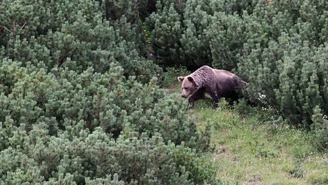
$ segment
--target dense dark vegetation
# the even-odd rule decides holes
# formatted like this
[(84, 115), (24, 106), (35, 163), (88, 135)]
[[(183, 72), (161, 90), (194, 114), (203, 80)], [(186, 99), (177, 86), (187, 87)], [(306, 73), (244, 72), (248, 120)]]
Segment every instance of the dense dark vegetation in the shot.
[(319, 148), (328, 147), (328, 122), (326, 118), (328, 111), (327, 51), (328, 25), (328, 4), (320, 0), (305, 1), (203, 0), (120, 0), (0, 0), (0, 181), (5, 184), (41, 183), (46, 184), (91, 184), (95, 183), (118, 184), (219, 184), (213, 165), (203, 154), (209, 149), (210, 129), (197, 130), (194, 118), (189, 116), (186, 102), (166, 93), (163, 89), (163, 72), (172, 67), (183, 67), (192, 70), (204, 64), (233, 71), (250, 83), (243, 93), (245, 98), (259, 105), (273, 109), (290, 124), (314, 131)]

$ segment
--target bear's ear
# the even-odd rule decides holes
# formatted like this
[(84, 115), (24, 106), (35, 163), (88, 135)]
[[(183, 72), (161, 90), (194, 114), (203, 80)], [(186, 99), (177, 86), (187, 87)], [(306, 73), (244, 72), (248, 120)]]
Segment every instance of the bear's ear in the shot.
[(177, 79), (180, 81), (183, 81), (184, 79), (184, 77), (183, 76), (179, 76)]
[(188, 76), (187, 78), (190, 82), (194, 84), (196, 88), (198, 88), (198, 84), (196, 83), (192, 77)]

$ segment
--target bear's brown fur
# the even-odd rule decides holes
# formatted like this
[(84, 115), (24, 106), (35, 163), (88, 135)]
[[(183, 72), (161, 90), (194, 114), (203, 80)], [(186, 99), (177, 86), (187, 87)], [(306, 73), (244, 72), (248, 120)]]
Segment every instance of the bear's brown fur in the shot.
[(182, 92), (181, 96), (188, 99), (191, 108), (196, 100), (201, 99), (205, 97), (205, 93), (207, 93), (211, 96), (213, 104), (213, 108), (218, 106), (218, 102), (221, 97), (230, 98), (236, 98), (237, 94), (236, 90), (240, 89), (246, 86), (247, 83), (240, 78), (236, 75), (228, 71), (224, 70), (215, 69), (205, 65), (201, 67), (194, 72), (189, 75), (184, 77), (179, 75), (178, 80), (182, 82)]

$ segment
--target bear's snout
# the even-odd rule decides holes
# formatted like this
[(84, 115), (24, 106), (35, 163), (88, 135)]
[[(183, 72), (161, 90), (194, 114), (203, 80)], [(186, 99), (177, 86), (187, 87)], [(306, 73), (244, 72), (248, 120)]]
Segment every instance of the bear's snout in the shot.
[(187, 96), (183, 94), (182, 93), (181, 97), (186, 98), (187, 98)]

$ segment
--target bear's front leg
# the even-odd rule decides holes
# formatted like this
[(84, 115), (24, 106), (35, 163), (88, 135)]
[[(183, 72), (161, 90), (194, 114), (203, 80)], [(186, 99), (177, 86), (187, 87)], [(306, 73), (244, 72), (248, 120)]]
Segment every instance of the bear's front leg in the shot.
[(190, 108), (193, 108), (194, 107), (194, 103), (196, 100), (203, 99), (205, 96), (205, 89), (203, 88), (198, 89), (193, 95), (192, 94), (188, 100), (190, 105)]
[(189, 104), (189, 108), (192, 109), (194, 106), (194, 100), (191, 96), (188, 100)]
[(213, 107), (214, 109), (218, 107), (218, 102), (219, 98), (217, 97), (213, 99)]

